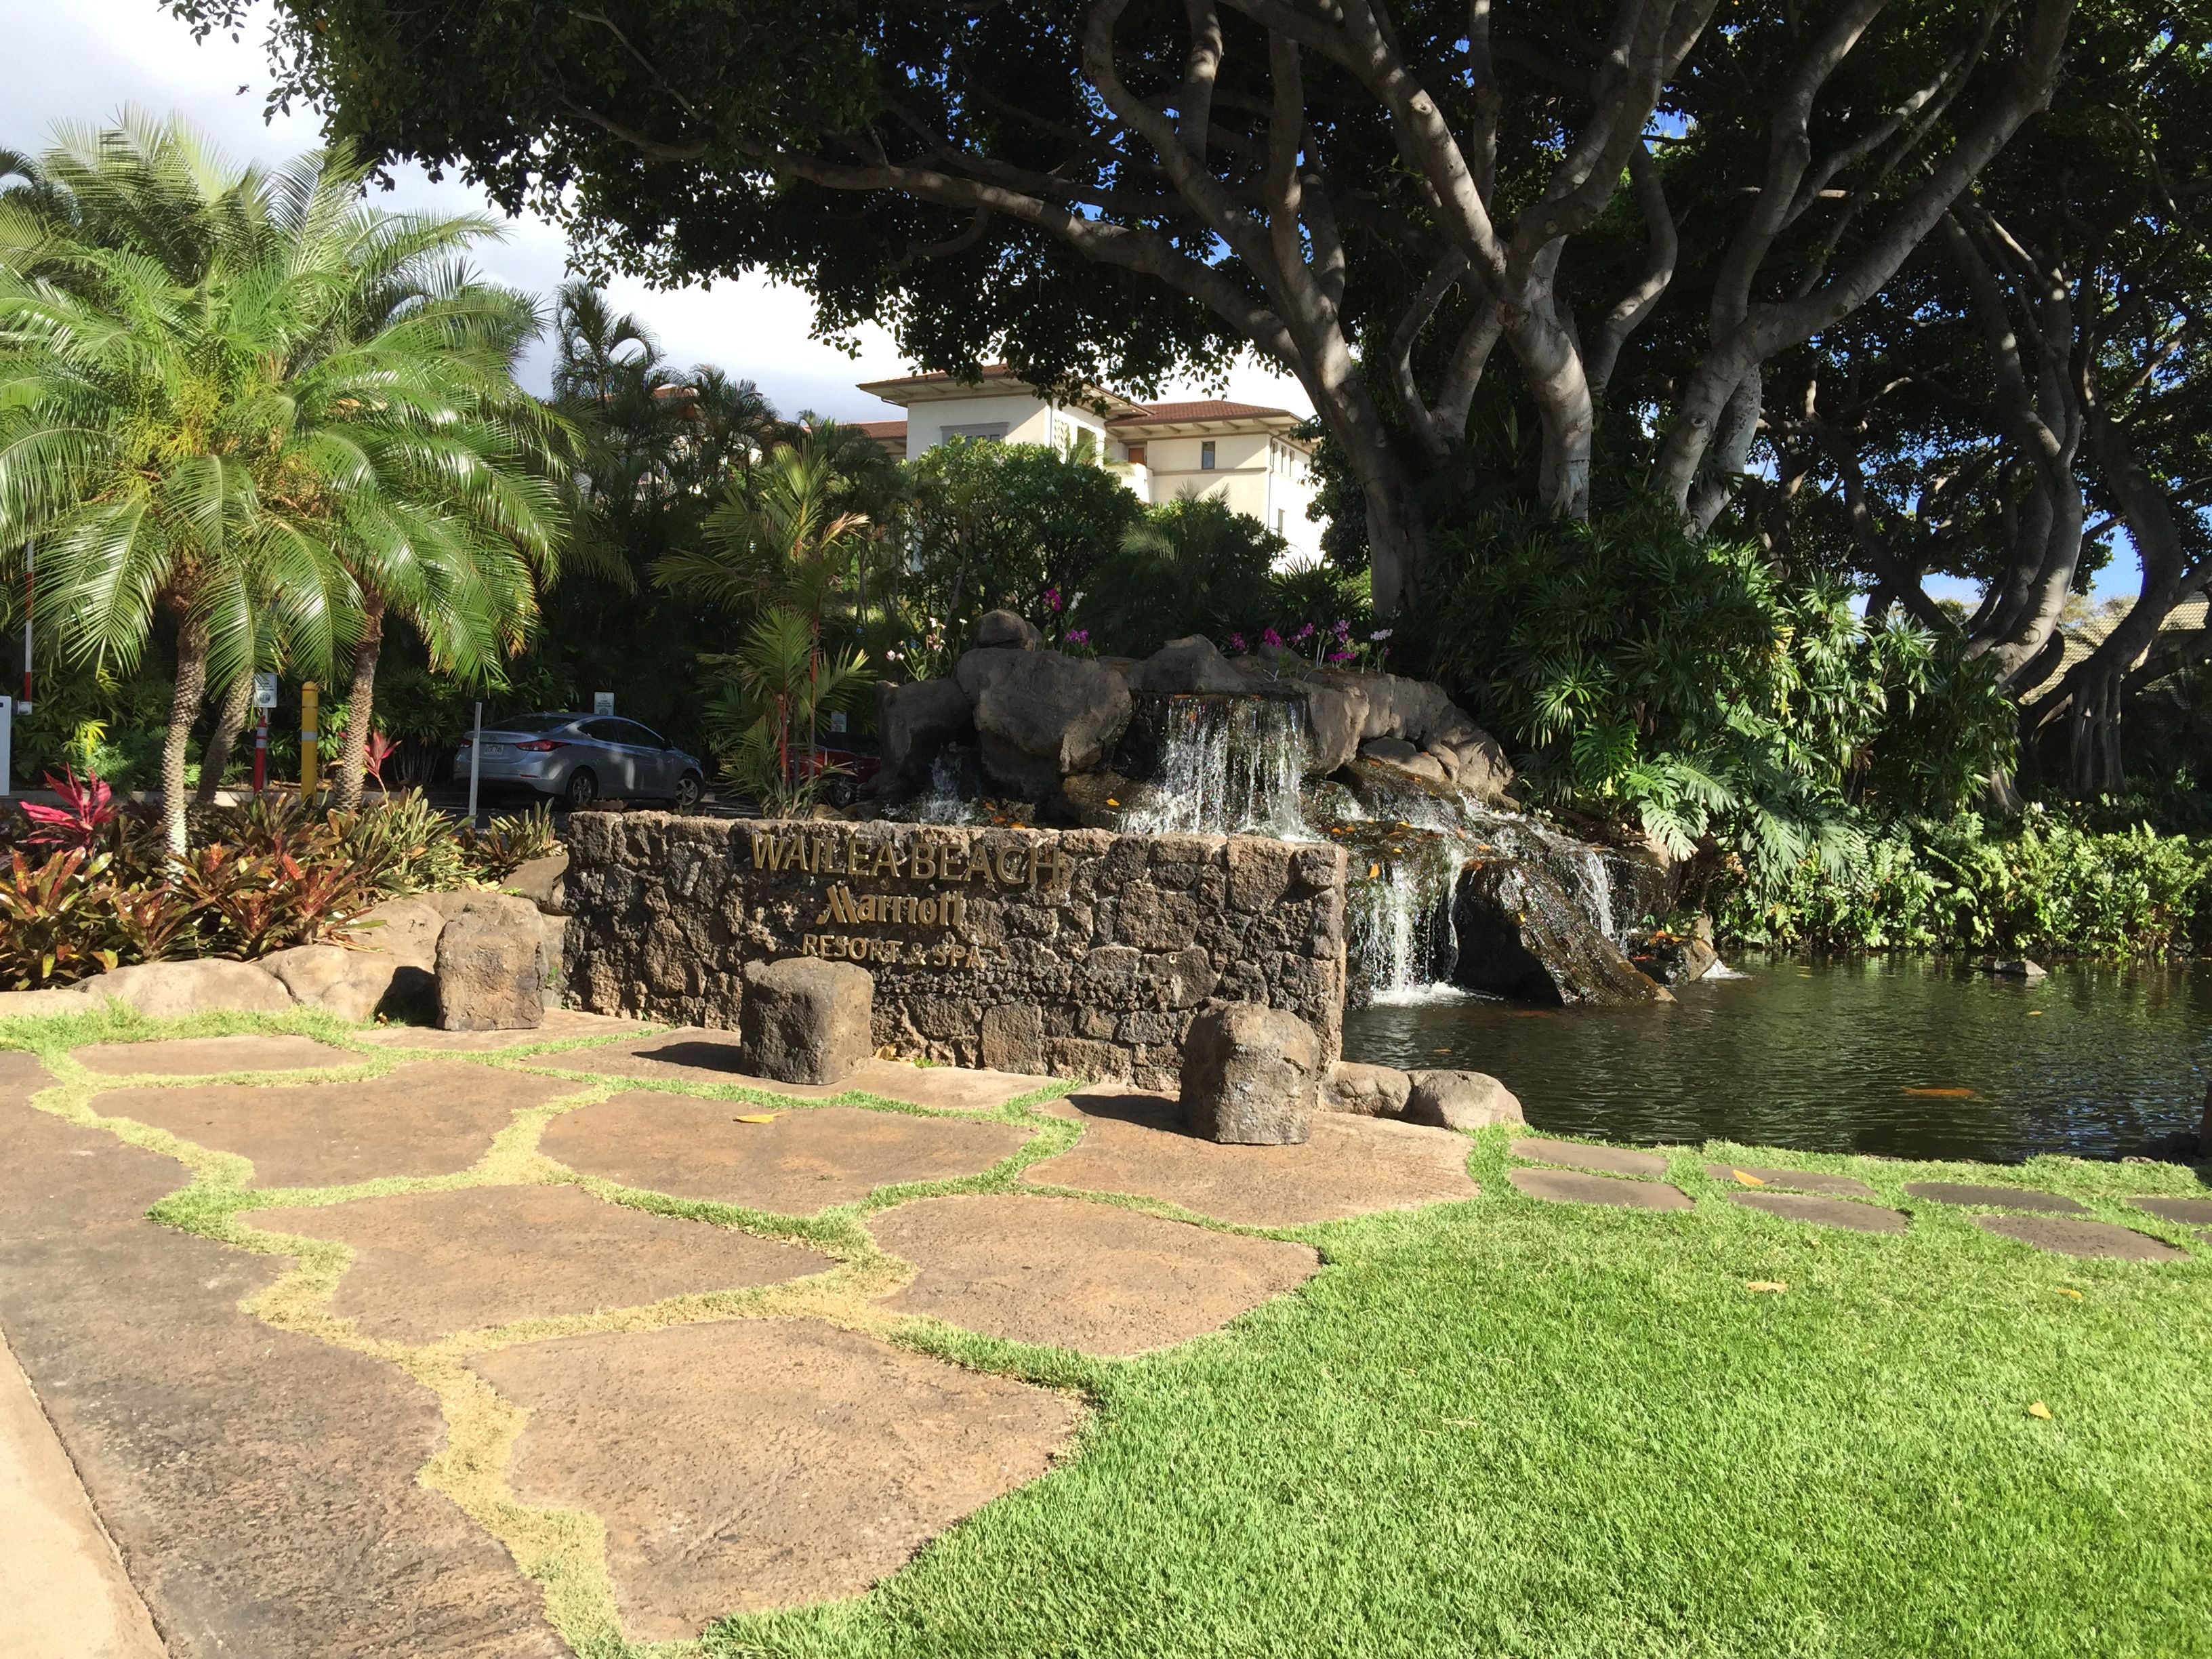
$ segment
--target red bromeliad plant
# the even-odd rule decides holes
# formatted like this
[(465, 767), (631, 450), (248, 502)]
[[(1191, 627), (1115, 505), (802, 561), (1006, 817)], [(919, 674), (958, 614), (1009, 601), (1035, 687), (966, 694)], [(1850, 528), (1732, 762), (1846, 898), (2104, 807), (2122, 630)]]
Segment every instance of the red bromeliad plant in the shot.
[(382, 774), (382, 768), (397, 751), (398, 746), (382, 732), (372, 730), (364, 739), (363, 764), (380, 793), (389, 794)]
[(58, 808), (26, 801), (21, 809), (35, 827), (25, 839), (29, 846), (72, 848), (89, 853), (118, 817), (120, 811), (107, 784), (94, 774), (80, 780), (71, 769), (65, 769), (65, 775), (60, 781), (47, 774), (45, 785), (60, 797), (64, 804)]
[(27, 989), (65, 985), (118, 965), (118, 955), (114, 946), (114, 915), (108, 901), (112, 890), (108, 855), (71, 847), (53, 854), (33, 868), (20, 849), (12, 853), (4, 878), (0, 878), (0, 988)]

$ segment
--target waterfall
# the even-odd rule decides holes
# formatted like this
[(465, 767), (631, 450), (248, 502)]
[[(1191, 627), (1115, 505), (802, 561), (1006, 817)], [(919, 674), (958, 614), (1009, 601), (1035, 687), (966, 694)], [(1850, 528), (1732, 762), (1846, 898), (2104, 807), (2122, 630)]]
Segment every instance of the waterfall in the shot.
[(1347, 963), (1355, 1001), (1399, 1005), (1458, 992), (1448, 984), (1458, 953), (1452, 919), (1453, 901), (1466, 850), (1455, 836), (1421, 835), (1419, 847), (1402, 852), (1381, 854), (1363, 866), (1355, 856), (1347, 892)]
[(967, 822), (972, 810), (963, 796), (961, 757), (948, 750), (937, 755), (932, 763), (930, 793), (915, 804), (913, 815), (915, 822), (938, 824), (954, 824)]
[(1279, 697), (1176, 696), (1165, 698), (1158, 712), (1151, 800), (1130, 814), (1125, 829), (1138, 834), (1251, 834), (1287, 840), (1312, 840), (1302, 808), (1300, 793), (1305, 756), (1301, 704)]

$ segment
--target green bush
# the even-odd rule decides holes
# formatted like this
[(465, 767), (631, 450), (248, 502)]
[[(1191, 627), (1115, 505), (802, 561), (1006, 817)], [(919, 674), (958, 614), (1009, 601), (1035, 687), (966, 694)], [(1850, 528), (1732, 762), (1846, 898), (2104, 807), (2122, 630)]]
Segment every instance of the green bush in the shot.
[(2212, 840), (2161, 836), (2145, 826), (2102, 833), (2032, 805), (2018, 824), (1993, 835), (1980, 817), (1967, 814), (1870, 838), (1857, 853), (1827, 867), (1808, 858), (1773, 876), (1752, 873), (1726, 893), (1717, 908), (1717, 931), (1735, 942), (1783, 949), (1936, 949), (1980, 954), (2122, 956), (2188, 950), (2212, 923)]

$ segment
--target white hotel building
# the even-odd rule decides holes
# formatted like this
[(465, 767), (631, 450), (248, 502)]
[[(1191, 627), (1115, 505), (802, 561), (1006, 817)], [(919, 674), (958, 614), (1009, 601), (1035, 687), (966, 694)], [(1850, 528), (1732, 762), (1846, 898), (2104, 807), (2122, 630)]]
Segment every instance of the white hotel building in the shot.
[(858, 388), (908, 410), (908, 419), (860, 423), (890, 455), (903, 460), (956, 436), (1087, 449), (1122, 477), (1141, 501), (1158, 504), (1185, 495), (1218, 496), (1284, 538), (1291, 550), (1286, 563), (1301, 566), (1318, 560), (1323, 524), (1306, 517), (1316, 493), (1310, 441), (1293, 435), (1302, 418), (1286, 410), (1216, 400), (1140, 404), (1104, 392), (1093, 394), (1098, 407), (1054, 404), (1001, 366), (985, 368), (980, 385), (963, 383), (939, 372), (863, 384)]

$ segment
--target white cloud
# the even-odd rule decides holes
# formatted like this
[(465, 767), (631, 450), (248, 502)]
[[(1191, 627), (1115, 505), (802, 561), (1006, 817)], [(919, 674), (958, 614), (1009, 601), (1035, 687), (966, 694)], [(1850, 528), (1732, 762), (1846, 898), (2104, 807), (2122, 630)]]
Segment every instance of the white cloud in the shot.
[[(296, 110), (264, 125), (263, 114), (269, 78), (258, 20), (236, 41), (218, 34), (196, 45), (188, 28), (149, 0), (0, 0), (0, 40), (8, 43), (9, 97), (0, 145), (35, 149), (57, 120), (101, 120), (128, 104), (160, 114), (181, 112), (230, 156), (276, 161), (317, 143), (319, 131), (312, 113)], [(813, 307), (801, 292), (750, 276), (658, 293), (633, 280), (611, 284), (610, 299), (643, 319), (677, 363), (710, 362), (759, 385), (787, 415), (805, 409), (850, 420), (894, 417), (898, 411), (856, 389), (856, 381), (896, 376), (906, 367), (885, 331), (862, 329), (857, 360), (812, 336)], [(556, 227), (532, 216), (510, 223), (504, 241), (481, 248), (476, 262), (489, 276), (526, 290), (548, 295), (562, 280), (568, 245)], [(485, 210), (482, 195), (454, 178), (434, 183), (417, 168), (399, 169), (389, 205), (451, 212)], [(1237, 367), (1225, 396), (1310, 412), (1311, 404), (1295, 380), (1252, 362)], [(543, 390), (548, 365), (541, 351), (531, 376)], [(1197, 386), (1168, 386), (1164, 396), (1203, 396)]]

